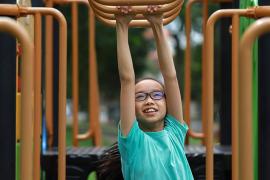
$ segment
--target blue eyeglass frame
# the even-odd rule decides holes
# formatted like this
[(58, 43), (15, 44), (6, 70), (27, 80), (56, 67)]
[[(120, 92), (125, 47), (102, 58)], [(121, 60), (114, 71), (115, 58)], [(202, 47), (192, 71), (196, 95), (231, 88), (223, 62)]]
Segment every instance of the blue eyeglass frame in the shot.
[[(165, 98), (165, 93), (162, 91), (154, 91), (150, 92), (140, 92), (136, 93), (135, 96), (135, 101), (140, 102), (138, 101), (143, 101), (147, 99), (149, 97), (153, 100), (160, 100), (164, 98)], [(142, 99), (141, 100), (136, 98), (136, 95), (139, 94), (144, 95), (144, 98)], [(160, 93), (161, 97), (160, 95), (161, 98), (155, 98), (154, 96), (155, 94), (153, 93)]]

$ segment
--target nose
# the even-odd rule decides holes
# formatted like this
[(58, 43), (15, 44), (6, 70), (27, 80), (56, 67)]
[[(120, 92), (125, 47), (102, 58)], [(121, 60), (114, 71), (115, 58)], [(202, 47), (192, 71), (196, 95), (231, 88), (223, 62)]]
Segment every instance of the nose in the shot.
[(149, 96), (147, 96), (146, 100), (145, 98), (145, 103), (148, 105), (155, 104), (153, 102), (154, 100)]

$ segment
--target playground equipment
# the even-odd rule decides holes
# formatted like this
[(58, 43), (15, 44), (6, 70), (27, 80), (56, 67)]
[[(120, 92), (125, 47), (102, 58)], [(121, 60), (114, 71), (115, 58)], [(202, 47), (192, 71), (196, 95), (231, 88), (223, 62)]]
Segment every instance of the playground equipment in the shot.
[[(246, 9), (233, 9), (219, 10), (212, 14), (209, 18), (207, 23), (206, 32), (206, 55), (207, 65), (204, 70), (206, 71), (206, 78), (205, 76), (206, 84), (203, 89), (206, 93), (207, 101), (207, 110), (204, 118), (207, 120), (207, 127), (206, 136), (207, 140), (206, 145), (206, 173), (207, 179), (213, 179), (213, 131), (212, 133), (213, 125), (213, 105), (214, 101), (213, 96), (214, 75), (213, 71), (214, 55), (213, 37), (214, 33), (214, 26), (218, 19), (225, 17), (232, 17), (233, 24), (232, 27), (232, 89), (232, 156), (232, 180), (242, 179), (243, 174), (238, 174), (239, 170), (238, 168), (240, 164), (238, 159), (240, 138), (239, 140), (238, 135), (239, 130), (244, 128), (238, 126), (238, 122), (245, 120), (239, 117), (239, 109), (243, 104), (239, 104), (238, 98), (241, 93), (238, 89), (238, 82), (240, 83), (240, 79), (238, 80), (238, 69), (241, 69), (242, 63), (240, 68), (239, 65), (239, 61), (238, 57), (239, 53), (238, 49), (239, 47), (239, 17), (242, 16), (253, 18), (257, 18), (266, 16), (270, 15), (269, 6), (258, 6)], [(245, 173), (252, 172), (252, 162), (251, 160), (252, 156), (251, 156), (240, 163), (248, 164), (249, 168), (245, 169)], [(252, 139), (250, 133), (248, 136), (241, 138), (241, 142), (245, 139)], [(252, 147), (251, 149), (245, 149), (245, 151), (252, 151)], [(253, 176), (249, 176), (248, 178), (253, 178)], [(245, 112), (248, 110), (246, 108)]]
[[(41, 99), (40, 95), (41, 89), (41, 33), (41, 14), (54, 16), (59, 22), (60, 28), (59, 45), (60, 49), (59, 58), (61, 65), (59, 69), (59, 127), (59, 152), (58, 161), (59, 179), (65, 179), (65, 150), (66, 144), (65, 140), (66, 132), (66, 122), (65, 118), (66, 114), (66, 106), (65, 108), (66, 100), (66, 53), (67, 31), (66, 22), (64, 17), (58, 10), (51, 8), (44, 8), (22, 7), (16, 5), (2, 4), (0, 6), (1, 12), (0, 14), (3, 15), (16, 16), (16, 17), (28, 15), (34, 15), (35, 21), (35, 80), (34, 97), (35, 101), (34, 112), (35, 112), (34, 131), (34, 169), (33, 173), (34, 179), (39, 179), (40, 173), (40, 147), (41, 121)], [(45, 106), (49, 106), (47, 102)]]
[(153, 0), (149, 1), (137, 0), (119, 0), (115, 1), (103, 0), (89, 0), (89, 2), (95, 13), (97, 18), (102, 22), (110, 26), (115, 26), (115, 19), (114, 14), (118, 14), (119, 12), (117, 6), (131, 6), (132, 10), (132, 11), (128, 12), (129, 14), (133, 14), (135, 15), (134, 20), (131, 21), (130, 26), (140, 27), (145, 26), (149, 26), (149, 24), (145, 19), (143, 15), (143, 14), (147, 13), (147, 6), (150, 5), (154, 5), (159, 6), (156, 13), (163, 13), (163, 21), (164, 25), (165, 25), (169, 23), (176, 18), (180, 11), (182, 7), (183, 1), (181, 0)]
[[(90, 8), (90, 6), (87, 0), (54, 0), (52, 4), (71, 4), (72, 11), (71, 16), (72, 14), (72, 24), (71, 22), (72, 29), (72, 60), (72, 93), (73, 115), (73, 146), (78, 147), (78, 141), (81, 140), (93, 139), (93, 145), (97, 146), (101, 146), (101, 134), (99, 124), (99, 94), (98, 83), (96, 58), (95, 41), (95, 19), (93, 11)], [(88, 103), (89, 101), (88, 109), (89, 115), (88, 120), (89, 118), (89, 126), (87, 132), (83, 134), (79, 134), (78, 131), (79, 126), (78, 123), (78, 119), (79, 95), (78, 91), (79, 83), (78, 85), (79, 80), (78, 73), (78, 39), (78, 7), (79, 3), (85, 5), (88, 9), (88, 20), (89, 36), (88, 40), (89, 54), (89, 98)]]
[[(194, 3), (202, 3), (203, 5), (203, 17), (202, 26), (203, 32), (205, 32), (206, 21), (207, 21), (208, 16), (208, 12), (207, 8), (208, 4), (208, 1), (198, 0), (190, 0), (186, 3), (185, 20), (186, 44), (185, 55), (185, 74), (184, 79), (185, 77), (184, 84), (185, 82), (184, 89), (184, 116), (185, 120), (189, 126), (188, 136), (195, 138), (202, 139), (206, 136), (205, 135), (204, 133), (199, 133), (193, 131), (191, 127), (190, 107), (191, 95), (191, 41), (190, 37), (191, 29), (191, 9)], [(227, 3), (232, 1), (230, 0), (213, 0), (210, 2), (215, 3), (222, 3), (226, 2)], [(202, 126), (203, 132), (205, 132), (205, 120), (201, 121), (203, 122)], [(205, 48), (203, 48), (202, 61), (204, 62), (204, 54)], [(205, 108), (202, 108), (202, 114), (204, 114)], [(203, 41), (203, 47), (205, 46), (205, 41)], [(203, 95), (201, 99), (204, 99)], [(203, 74), (202, 77), (206, 76)], [(201, 71), (204, 73), (206, 71)], [(188, 139), (186, 141), (188, 144)]]
[[(47, 6), (60, 5), (71, 5), (71, 10), (72, 20), (71, 24), (72, 32), (72, 91), (73, 117), (73, 138), (72, 143), (74, 147), (68, 147), (66, 156), (67, 160), (66, 168), (67, 170), (67, 178), (73, 177), (85, 179), (87, 178), (90, 172), (94, 171), (96, 167), (95, 162), (105, 149), (101, 145), (101, 134), (99, 124), (99, 93), (97, 79), (98, 79), (97, 74), (95, 47), (95, 20), (93, 12), (90, 8), (89, 4), (87, 0), (55, 0), (53, 1), (46, 1)], [(88, 8), (88, 12), (89, 20), (88, 18), (89, 37), (88, 41), (89, 45), (89, 110), (89, 127), (86, 133), (82, 134), (78, 134), (78, 107), (79, 103), (78, 92), (78, 55), (78, 5), (80, 4), (84, 5)], [(49, 179), (55, 179), (57, 173), (55, 170), (56, 160), (58, 156), (56, 148), (49, 148), (43, 153), (42, 160), (42, 164), (44, 165), (44, 169)], [(85, 140), (88, 139), (92, 139), (93, 144), (95, 147), (88, 148), (82, 147), (77, 147), (80, 140)], [(52, 119), (46, 119), (50, 121), (47, 125), (48, 130), (50, 133), (51, 141), (52, 143), (53, 131), (53, 126)], [(52, 32), (52, 23), (50, 20), (46, 22), (50, 24), (47, 28), (47, 32)], [(48, 113), (53, 113), (49, 109)], [(52, 40), (47, 41), (51, 43)], [(52, 38), (50, 34), (49, 38)], [(52, 117), (52, 114), (49, 116)], [(48, 145), (51, 147), (51, 144)]]
[[(252, 160), (253, 155), (252, 150), (252, 138), (248, 139), (252, 134), (252, 55), (252, 51), (251, 53), (252, 46), (257, 37), (261, 36), (267, 32), (270, 32), (270, 18), (263, 18), (258, 20), (249, 27), (244, 33), (240, 43), (239, 56), (239, 65), (242, 65), (239, 68), (239, 116), (238, 114), (239, 120), (239, 135), (239, 139), (242, 139), (239, 143), (239, 160), (239, 176), (241, 179), (245, 179), (249, 180), (253, 179), (254, 175), (253, 158)], [(264, 9), (266, 10), (261, 12), (261, 16), (269, 15), (269, 9)]]
[(33, 171), (32, 143), (33, 131), (32, 133), (33, 125), (33, 100), (32, 92), (33, 86), (33, 46), (28, 35), (26, 31), (12, 19), (8, 18), (0, 17), (0, 30), (6, 32), (10, 33), (18, 39), (22, 46), (23, 51), (22, 60), (22, 90), (21, 88), (22, 98), (21, 100), (22, 104), (21, 118), (22, 122), (21, 125), (22, 129), (21, 130), (21, 143), (22, 141), (21, 150), (20, 170), (21, 174), (20, 175), (22, 180), (31, 180)]

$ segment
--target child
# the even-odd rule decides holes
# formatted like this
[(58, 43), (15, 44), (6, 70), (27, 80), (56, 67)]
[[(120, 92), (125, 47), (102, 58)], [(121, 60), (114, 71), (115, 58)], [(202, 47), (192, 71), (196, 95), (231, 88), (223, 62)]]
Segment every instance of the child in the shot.
[(120, 103), (120, 121), (118, 137), (118, 147), (120, 152), (122, 169), (123, 176), (125, 180), (182, 180), (192, 180), (193, 178), (184, 150), (184, 146), (185, 136), (188, 128), (183, 120), (182, 105), (180, 92), (172, 55), (171, 54), (163, 32), (162, 14), (153, 15), (152, 12), (156, 10), (155, 6), (148, 8), (148, 15), (144, 16), (150, 23), (156, 40), (160, 69), (164, 79), (164, 86), (156, 80), (148, 78), (141, 80), (135, 84), (135, 76), (130, 52), (128, 42), (128, 25), (132, 19), (132, 16), (127, 14), (132, 9), (129, 7), (121, 7), (120, 10), (126, 15), (116, 15), (117, 48), (118, 60), (118, 66), (121, 84)]

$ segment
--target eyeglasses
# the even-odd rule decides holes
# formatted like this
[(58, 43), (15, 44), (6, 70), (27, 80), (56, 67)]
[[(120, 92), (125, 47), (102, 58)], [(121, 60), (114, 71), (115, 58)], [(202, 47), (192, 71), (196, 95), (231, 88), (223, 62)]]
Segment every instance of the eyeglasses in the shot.
[(135, 94), (135, 101), (144, 101), (149, 96), (152, 98), (150, 99), (157, 100), (161, 100), (164, 96), (165, 98), (165, 93), (161, 91), (154, 91), (152, 92), (148, 92), (150, 93), (144, 92), (140, 92)]

